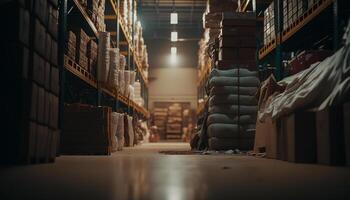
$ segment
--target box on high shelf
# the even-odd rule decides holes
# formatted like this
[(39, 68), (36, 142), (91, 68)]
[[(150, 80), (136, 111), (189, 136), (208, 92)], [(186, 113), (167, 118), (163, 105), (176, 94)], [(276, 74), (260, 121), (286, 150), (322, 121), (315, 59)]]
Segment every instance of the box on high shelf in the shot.
[(219, 51), (219, 55), (218, 59), (219, 61), (226, 60), (243, 60), (250, 61), (256, 59), (256, 48), (220, 48)]
[(291, 74), (295, 74), (309, 67), (313, 64), (317, 62), (323, 61), (323, 60), (333, 54), (332, 53), (331, 51), (323, 50), (307, 50), (300, 53), (289, 62), (289, 73)]
[(75, 62), (76, 56), (76, 47), (77, 43), (76, 36), (72, 31), (68, 31), (66, 42), (67, 44), (66, 48), (67, 46), (66, 52), (67, 56), (74, 60)]
[(237, 10), (238, 6), (238, 0), (208, 0), (207, 3), (207, 11), (205, 12), (210, 13), (221, 12), (230, 11), (232, 12)]

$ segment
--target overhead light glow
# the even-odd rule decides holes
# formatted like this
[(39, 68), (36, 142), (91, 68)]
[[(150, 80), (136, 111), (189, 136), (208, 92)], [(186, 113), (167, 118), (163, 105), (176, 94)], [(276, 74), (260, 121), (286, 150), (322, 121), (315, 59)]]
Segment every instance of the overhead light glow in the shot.
[(178, 32), (171, 32), (171, 40), (172, 42), (176, 42), (178, 39)]
[(170, 16), (170, 24), (178, 24), (178, 13), (171, 13)]
[(177, 47), (171, 47), (171, 55), (176, 55), (177, 53)]
[(174, 66), (175, 65), (177, 64), (178, 60), (178, 58), (176, 54), (171, 54), (169, 60), (170, 58), (170, 64)]

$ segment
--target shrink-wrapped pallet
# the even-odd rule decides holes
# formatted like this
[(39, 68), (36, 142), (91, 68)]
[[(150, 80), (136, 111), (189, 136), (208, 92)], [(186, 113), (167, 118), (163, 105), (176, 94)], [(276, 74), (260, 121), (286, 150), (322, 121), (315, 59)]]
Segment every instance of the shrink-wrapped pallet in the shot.
[(120, 62), (119, 61), (119, 49), (117, 48), (112, 48), (109, 50), (110, 56), (110, 60), (109, 75), (108, 82), (111, 87), (116, 88), (118, 84), (118, 78), (119, 74), (118, 70)]

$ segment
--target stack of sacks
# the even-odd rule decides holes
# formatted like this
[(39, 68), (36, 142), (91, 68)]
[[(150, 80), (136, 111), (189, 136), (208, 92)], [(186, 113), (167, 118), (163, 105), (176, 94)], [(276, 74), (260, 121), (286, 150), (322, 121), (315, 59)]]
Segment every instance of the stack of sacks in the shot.
[(116, 133), (117, 141), (118, 142), (117, 145), (117, 150), (120, 151), (123, 149), (125, 141), (124, 134), (124, 115), (126, 114), (119, 113), (114, 114), (117, 116), (118, 120), (118, 124)]
[(119, 116), (117, 112), (112, 112), (111, 115), (111, 134), (112, 140), (111, 138), (112, 146), (111, 144), (112, 148), (112, 152), (113, 152), (117, 151), (118, 147), (118, 140), (117, 136), (118, 124)]
[(124, 73), (124, 82), (123, 95), (127, 97), (129, 96), (129, 92), (130, 78), (130, 72), (129, 70), (125, 70)]
[(257, 110), (257, 101), (255, 98), (255, 94), (260, 83), (257, 77), (257, 72), (253, 72), (246, 69), (241, 69), (221, 70), (213, 69), (209, 77), (208, 88), (210, 89), (209, 96), (209, 115), (207, 121), (207, 127), (209, 139), (209, 148), (213, 150), (225, 150), (232, 149), (249, 150), (253, 148), (254, 140), (255, 126)]
[(136, 72), (134, 71), (130, 71), (130, 82), (128, 90), (128, 95), (131, 100), (134, 100), (134, 87), (136, 76)]
[(139, 105), (142, 106), (144, 105), (144, 101), (141, 95), (141, 83), (138, 81), (136, 81), (133, 86), (134, 86), (134, 102)]
[(99, 48), (98, 55), (98, 78), (97, 76), (98, 81), (103, 82), (107, 82), (109, 73), (109, 64), (110, 58), (109, 54), (110, 42), (110, 33), (108, 32), (99, 32), (99, 39), (98, 50)]
[(108, 83), (110, 87), (115, 88), (117, 88), (118, 82), (118, 76), (119, 74), (118, 69), (120, 64), (119, 57), (119, 49), (117, 48), (112, 48), (109, 50), (110, 58), (110, 62)]
[(118, 78), (119, 79), (118, 90), (119, 93), (124, 94), (125, 82), (125, 76), (124, 72), (126, 65), (126, 60), (125, 56), (120, 54), (120, 60), (119, 60), (120, 62), (118, 70), (119, 75)]
[(125, 142), (125, 146), (130, 147), (134, 145), (134, 138), (135, 138), (134, 134), (133, 121), (133, 117), (126, 115), (124, 115), (124, 134)]

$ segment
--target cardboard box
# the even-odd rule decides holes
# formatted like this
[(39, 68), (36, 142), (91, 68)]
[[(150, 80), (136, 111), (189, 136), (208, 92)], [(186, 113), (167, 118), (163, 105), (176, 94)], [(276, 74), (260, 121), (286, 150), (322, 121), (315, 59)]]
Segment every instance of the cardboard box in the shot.
[(340, 105), (336, 107), (329, 107), (324, 110), (316, 112), (317, 139), (317, 151), (318, 149), (317, 157), (318, 163), (322, 164), (333, 165), (345, 165), (345, 152), (344, 131), (344, 127), (342, 126), (343, 118), (343, 109)]
[(216, 61), (216, 67), (221, 70), (237, 68), (235, 67), (240, 66), (242, 68), (246, 68), (250, 70), (256, 71), (257, 70), (257, 66), (256, 59), (252, 60), (228, 60)]
[(248, 48), (256, 48), (257, 44), (256, 43), (256, 39), (251, 37), (237, 36), (235, 37), (234, 35), (233, 37), (229, 36), (223, 36), (219, 37), (219, 48), (223, 48), (225, 47), (232, 48), (230, 47), (236, 48), (234, 47), (241, 48), (239, 47)]
[(304, 51), (299, 54), (289, 62), (290, 71), (290, 74), (295, 74), (310, 67), (313, 64), (317, 62), (323, 61), (326, 58), (332, 55), (332, 51), (322, 50), (306, 50), (308, 51)]
[(256, 59), (256, 49), (254, 48), (220, 48), (219, 50), (219, 54), (218, 59), (221, 60), (252, 60)]
[(51, 67), (51, 90), (54, 94), (59, 95), (59, 91), (60, 87), (59, 82), (59, 72), (58, 68), (54, 67)]
[(316, 142), (316, 124), (315, 113), (310, 111), (296, 111), (296, 112), (287, 116), (282, 117), (281, 136), (281, 148), (288, 147), (282, 151), (282, 159), (287, 155), (287, 160), (291, 162), (304, 163), (316, 163), (317, 159)]

